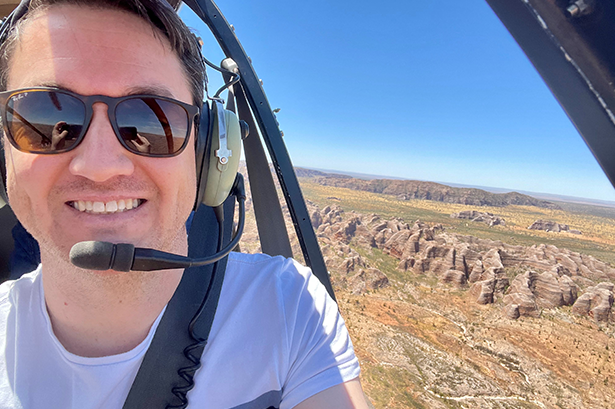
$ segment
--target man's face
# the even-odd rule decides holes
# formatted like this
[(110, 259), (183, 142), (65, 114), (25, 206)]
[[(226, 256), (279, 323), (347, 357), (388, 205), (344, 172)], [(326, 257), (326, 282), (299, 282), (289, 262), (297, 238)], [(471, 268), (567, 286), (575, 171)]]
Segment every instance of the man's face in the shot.
[[(72, 244), (87, 240), (123, 242), (170, 251), (185, 251), (185, 235), (184, 224), (194, 203), (196, 182), (193, 138), (181, 155), (170, 158), (147, 158), (130, 153), (118, 141), (109, 122), (106, 105), (96, 102), (91, 125), (81, 144), (72, 151), (55, 155), (37, 155), (17, 151), (6, 142), (7, 185), (11, 206), (18, 218), (40, 243), (43, 254), (54, 254), (66, 259)], [(37, 15), (25, 25), (9, 66), (8, 89), (38, 86), (56, 86), (84, 95), (105, 95), (115, 97), (138, 93), (168, 96), (192, 104), (190, 91), (179, 60), (171, 50), (166, 38), (155, 35), (151, 26), (136, 16), (120, 11), (63, 5), (53, 7)], [(74, 208), (73, 203), (91, 202), (95, 210), (104, 204), (111, 210), (122, 200), (126, 203), (136, 200), (140, 205), (132, 210), (103, 214), (83, 212)]]

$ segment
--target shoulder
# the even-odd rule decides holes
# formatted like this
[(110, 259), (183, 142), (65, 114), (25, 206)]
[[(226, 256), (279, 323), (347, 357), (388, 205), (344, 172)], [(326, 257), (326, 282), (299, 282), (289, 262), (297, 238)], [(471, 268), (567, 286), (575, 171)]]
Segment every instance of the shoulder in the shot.
[(0, 285), (0, 308), (3, 308), (9, 305), (14, 305), (16, 304), (25, 298), (30, 299), (33, 291), (37, 288), (37, 283), (40, 278), (41, 266), (39, 265), (37, 269), (31, 273), (25, 274), (18, 279), (6, 281)]
[(32, 312), (40, 310), (40, 281), (40, 265), (39, 268), (33, 272), (24, 275), (17, 280), (6, 281), (0, 285), (0, 335), (0, 351), (5, 348), (6, 337), (10, 334), (15, 334), (22, 322), (32, 319)]
[(298, 295), (304, 292), (322, 296), (326, 294), (325, 288), (316, 277), (312, 274), (311, 269), (300, 264), (296, 260), (279, 256), (274, 257), (264, 254), (231, 253), (227, 267), (225, 280), (240, 286), (258, 286), (261, 292), (266, 293), (271, 296), (275, 293), (276, 298), (288, 300), (296, 299)]
[(309, 268), (301, 265), (293, 259), (287, 258), (280, 256), (270, 256), (266, 254), (260, 253), (253, 254), (232, 252), (230, 255), (227, 269), (233, 269), (234, 272), (238, 272), (244, 275), (249, 275), (274, 274), (278, 277), (286, 275), (301, 275), (306, 276), (310, 274)]
[[(280, 408), (291, 408), (311, 396), (328, 388), (357, 377), (359, 373), (358, 364), (346, 329), (336, 304), (310, 269), (291, 259), (260, 254), (230, 253), (220, 299), (205, 352), (207, 358), (199, 376), (207, 380), (208, 386), (202, 389), (194, 389), (203, 396), (233, 396), (232, 402), (225, 397), (219, 407), (235, 407), (239, 402), (265, 396), (268, 391), (278, 391), (282, 400)], [(246, 396), (237, 396), (232, 384), (251, 385)]]
[(276, 320), (284, 327), (278, 329), (292, 338), (296, 326), (304, 325), (306, 321), (313, 319), (320, 321), (323, 315), (338, 316), (337, 306), (317, 277), (312, 274), (311, 269), (302, 265), (296, 261), (279, 256), (273, 257), (263, 254), (232, 253), (229, 259), (225, 275), (220, 301), (223, 311), (227, 307), (235, 311), (245, 310), (249, 314), (259, 314)]
[[(280, 382), (283, 386), (281, 408), (291, 408), (308, 398), (329, 388), (357, 378), (360, 372), (359, 365), (346, 327), (337, 305), (311, 270), (294, 260), (260, 254), (234, 254), (230, 260), (225, 280), (231, 275), (230, 281), (238, 280), (257, 284), (254, 288), (255, 296), (248, 308), (266, 319), (269, 331), (265, 331), (278, 341), (272, 341), (270, 345), (278, 345), (284, 352), (285, 362)], [(277, 303), (277, 309), (263, 313), (264, 306)], [(278, 322), (279, 329), (272, 330), (271, 326)], [(246, 291), (244, 295), (252, 292)]]
[(265, 315), (278, 318), (286, 326), (283, 330), (286, 334), (290, 343), (298, 341), (304, 335), (307, 328), (315, 332), (321, 331), (328, 325), (332, 327), (323, 332), (327, 333), (331, 329), (343, 324), (336, 302), (331, 298), (318, 278), (312, 274), (311, 269), (302, 265), (296, 261), (279, 256), (273, 257), (263, 254), (253, 254), (233, 253), (229, 261), (226, 272), (222, 296), (226, 301), (233, 300), (237, 305), (242, 304), (249, 305), (250, 310), (261, 310), (271, 308)]

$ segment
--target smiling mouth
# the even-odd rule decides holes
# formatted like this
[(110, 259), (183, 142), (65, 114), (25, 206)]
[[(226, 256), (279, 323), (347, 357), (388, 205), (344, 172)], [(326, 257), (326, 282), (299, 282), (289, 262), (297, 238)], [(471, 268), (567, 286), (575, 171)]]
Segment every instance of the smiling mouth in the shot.
[(135, 209), (147, 201), (143, 199), (121, 199), (121, 200), (105, 202), (91, 201), (73, 201), (67, 202), (68, 205), (81, 212), (104, 215), (105, 214), (112, 214), (119, 213)]

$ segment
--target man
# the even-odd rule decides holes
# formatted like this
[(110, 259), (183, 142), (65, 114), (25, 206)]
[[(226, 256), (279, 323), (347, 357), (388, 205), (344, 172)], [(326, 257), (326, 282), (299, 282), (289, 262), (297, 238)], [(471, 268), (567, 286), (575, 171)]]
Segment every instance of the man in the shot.
[[(195, 201), (196, 176), (193, 125), (202, 99), (203, 72), (199, 72), (199, 56), (184, 25), (168, 5), (156, 0), (125, 1), (35, 0), (3, 47), (2, 84), (6, 90), (23, 90), (2, 94), (6, 180), (10, 204), (18, 219), (40, 244), (41, 266), (34, 272), (0, 287), (0, 408), (121, 408), (165, 307), (182, 277), (183, 270), (121, 273), (82, 270), (69, 263), (68, 252), (75, 243), (88, 240), (123, 242), (184, 255), (188, 252), (185, 224)], [(195, 387), (188, 395), (190, 407), (223, 408), (258, 408), (263, 396), (279, 395), (278, 402), (263, 405), (284, 408), (367, 408), (358, 379), (358, 363), (336, 306), (310, 272), (291, 261), (259, 255), (234, 254), (230, 257), (215, 319), (203, 357), (203, 367), (195, 374)], [(150, 100), (168, 109), (167, 120), (181, 117), (191, 125), (182, 131), (187, 142), (160, 158), (133, 148), (121, 136), (122, 126), (147, 123), (139, 103)], [(56, 144), (37, 142), (36, 134), (52, 133), (58, 123), (75, 134), (64, 135)]]

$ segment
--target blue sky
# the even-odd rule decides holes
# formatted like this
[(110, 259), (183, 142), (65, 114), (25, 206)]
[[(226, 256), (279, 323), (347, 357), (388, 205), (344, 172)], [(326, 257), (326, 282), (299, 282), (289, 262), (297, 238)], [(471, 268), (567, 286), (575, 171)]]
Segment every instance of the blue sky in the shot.
[[(294, 165), (424, 180), (506, 188), (615, 201), (615, 192), (574, 127), (515, 42), (485, 2), (481, 0), (380, 1), (354, 0), (327, 1), (219, 0), (217, 4), (236, 32), (260, 76), (272, 107), (281, 109), (278, 118)], [(180, 14), (204, 38), (206, 56), (217, 63), (224, 57), (203, 25), (185, 7)], [(212, 78), (212, 87), (221, 83), (217, 78)]]

